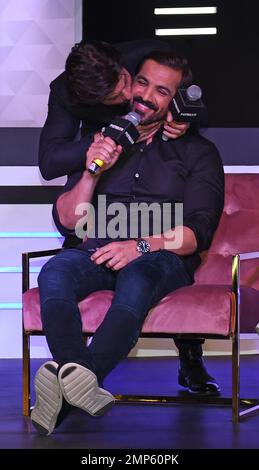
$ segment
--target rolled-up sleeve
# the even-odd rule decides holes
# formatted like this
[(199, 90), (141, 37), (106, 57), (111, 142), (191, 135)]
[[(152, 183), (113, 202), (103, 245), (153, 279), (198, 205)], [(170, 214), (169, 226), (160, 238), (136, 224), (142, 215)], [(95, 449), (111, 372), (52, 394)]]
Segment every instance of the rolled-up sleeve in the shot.
[(61, 224), (58, 213), (57, 208), (57, 201), (60, 196), (64, 193), (69, 191), (79, 182), (81, 178), (83, 173), (82, 172), (78, 172), (69, 176), (67, 182), (62, 189), (55, 202), (53, 205), (52, 213), (55, 224), (59, 232), (65, 237), (67, 237), (75, 234), (75, 230), (70, 230)]
[(80, 127), (80, 119), (76, 117), (64, 107), (55, 91), (51, 90), (49, 99), (48, 110), (48, 115), (40, 136), (39, 149), (39, 168), (44, 179), (49, 180), (74, 172), (83, 171), (85, 164), (86, 153), (93, 140), (93, 135), (90, 134), (77, 140)]
[[(191, 142), (187, 149), (192, 164), (184, 193), (184, 225), (192, 229), (195, 234), (197, 242), (197, 251), (200, 252), (207, 249), (210, 245), (221, 216), (224, 205), (224, 172), (222, 162), (218, 152), (213, 143), (209, 142), (205, 140), (199, 148), (199, 153)], [(195, 158), (192, 157), (195, 153)]]

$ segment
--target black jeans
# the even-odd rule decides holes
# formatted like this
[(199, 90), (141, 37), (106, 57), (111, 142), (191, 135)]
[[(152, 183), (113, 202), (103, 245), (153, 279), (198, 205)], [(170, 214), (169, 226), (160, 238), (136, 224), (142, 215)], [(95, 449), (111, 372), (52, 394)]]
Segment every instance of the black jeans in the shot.
[[(185, 268), (184, 264), (178, 256), (166, 250), (162, 250), (142, 255), (117, 272), (100, 265), (94, 264), (90, 258), (91, 254), (77, 249), (69, 249), (60, 252), (44, 265), (38, 278), (41, 303), (41, 312), (44, 329), (49, 347), (55, 361), (60, 365), (69, 362), (79, 363), (91, 369), (97, 376), (100, 382), (129, 352), (137, 342), (143, 323), (148, 312), (158, 301), (170, 292), (178, 288), (191, 284), (191, 279)], [(115, 296), (103, 322), (97, 330), (90, 345), (86, 347), (82, 337), (82, 329), (81, 318), (78, 306), (78, 302), (94, 291), (107, 289), (115, 291)]]

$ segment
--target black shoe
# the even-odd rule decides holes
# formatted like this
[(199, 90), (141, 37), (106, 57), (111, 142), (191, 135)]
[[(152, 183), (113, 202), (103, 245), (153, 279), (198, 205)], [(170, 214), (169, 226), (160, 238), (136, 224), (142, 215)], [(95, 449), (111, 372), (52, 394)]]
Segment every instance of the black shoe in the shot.
[(217, 396), (220, 395), (221, 390), (220, 387), (214, 378), (208, 374), (202, 359), (198, 359), (200, 360), (196, 362), (191, 362), (188, 364), (181, 361), (181, 365), (179, 369), (178, 380), (179, 385), (188, 388), (190, 392), (203, 395)]
[(177, 344), (179, 351), (180, 364), (178, 378), (179, 385), (189, 389), (190, 392), (202, 395), (219, 396), (221, 391), (220, 387), (214, 378), (208, 374), (202, 356), (202, 348), (200, 343), (190, 342), (189, 343)]

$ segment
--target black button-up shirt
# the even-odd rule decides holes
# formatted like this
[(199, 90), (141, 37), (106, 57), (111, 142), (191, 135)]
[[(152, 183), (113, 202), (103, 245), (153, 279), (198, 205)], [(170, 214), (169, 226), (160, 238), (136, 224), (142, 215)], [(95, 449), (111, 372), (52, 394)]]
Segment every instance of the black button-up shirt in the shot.
[[(102, 174), (96, 187), (92, 203), (97, 210), (98, 204), (98, 195), (106, 195), (106, 207), (115, 202), (122, 202), (127, 210), (118, 214), (122, 217), (127, 214), (126, 224), (127, 228), (127, 236), (119, 236), (117, 240), (151, 235), (165, 231), (162, 217), (159, 229), (154, 224), (152, 209), (148, 212), (149, 226), (148, 233), (140, 233), (140, 222), (137, 233), (130, 237), (130, 225), (132, 212), (136, 211), (136, 206), (141, 203), (151, 204), (156, 202), (162, 209), (164, 203), (170, 203), (171, 228), (174, 228), (175, 208), (175, 203), (183, 203), (183, 225), (193, 230), (197, 240), (197, 253), (182, 257), (189, 272), (192, 275), (200, 262), (199, 252), (208, 249), (222, 213), (224, 202), (224, 176), (222, 162), (214, 144), (198, 135), (186, 135), (175, 140), (163, 141), (159, 132), (148, 146), (143, 143), (135, 144), (128, 155), (122, 154), (114, 166)], [(84, 250), (100, 246), (115, 240), (108, 237), (109, 233), (105, 234), (105, 227), (98, 227), (96, 215), (95, 238), (89, 238), (77, 247)], [(71, 189), (81, 178), (82, 173), (75, 173), (69, 177), (64, 191)], [(61, 233), (66, 236), (72, 233), (60, 224), (55, 206), (53, 213), (56, 224)], [(105, 220), (105, 226), (119, 213), (108, 215)], [(97, 235), (99, 228), (102, 232), (101, 237)]]

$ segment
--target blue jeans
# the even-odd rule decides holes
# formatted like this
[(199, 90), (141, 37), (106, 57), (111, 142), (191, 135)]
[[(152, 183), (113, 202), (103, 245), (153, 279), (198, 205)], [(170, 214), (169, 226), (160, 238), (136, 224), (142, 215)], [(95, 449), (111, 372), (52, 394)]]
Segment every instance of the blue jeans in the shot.
[[(191, 284), (192, 281), (181, 259), (173, 253), (166, 250), (162, 250), (143, 255), (134, 260), (119, 271), (113, 271), (102, 265), (97, 265), (90, 260), (91, 253), (75, 249), (68, 249), (62, 251), (52, 258), (44, 265), (38, 278), (41, 304), (41, 312), (44, 330), (53, 359), (60, 365), (69, 362), (75, 362), (81, 364), (90, 369), (97, 375), (99, 382), (127, 355), (137, 342), (143, 323), (148, 312), (158, 301), (170, 292), (178, 288)], [(91, 343), (87, 348), (82, 337), (82, 328), (80, 312), (77, 303), (93, 292), (106, 289), (115, 291), (114, 298), (104, 320), (94, 335)]]

